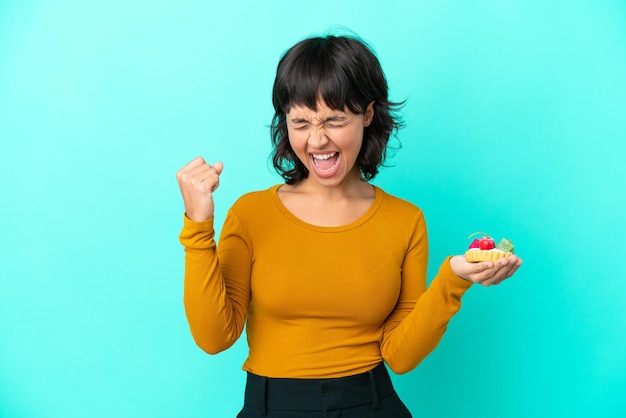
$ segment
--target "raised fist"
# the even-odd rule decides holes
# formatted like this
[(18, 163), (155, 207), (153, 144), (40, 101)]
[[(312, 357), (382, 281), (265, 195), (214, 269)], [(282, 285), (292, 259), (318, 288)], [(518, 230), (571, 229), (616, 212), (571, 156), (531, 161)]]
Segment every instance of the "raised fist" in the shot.
[(197, 157), (178, 171), (176, 175), (183, 199), (187, 217), (192, 220), (198, 222), (204, 221), (214, 216), (214, 209), (213, 192), (219, 187), (219, 177), (223, 169), (223, 164), (219, 161), (212, 166), (205, 161), (202, 157)]

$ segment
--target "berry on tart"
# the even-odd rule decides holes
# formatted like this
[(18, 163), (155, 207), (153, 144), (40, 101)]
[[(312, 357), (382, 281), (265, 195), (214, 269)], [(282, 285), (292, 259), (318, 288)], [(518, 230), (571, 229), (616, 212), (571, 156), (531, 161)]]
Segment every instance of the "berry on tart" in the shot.
[(469, 262), (494, 261), (508, 256), (514, 253), (514, 247), (511, 241), (505, 238), (503, 238), (496, 246), (494, 239), (489, 236), (484, 232), (477, 232), (470, 235), (467, 239), (471, 239), (479, 234), (483, 236), (480, 238), (474, 238), (465, 254), (465, 259)]

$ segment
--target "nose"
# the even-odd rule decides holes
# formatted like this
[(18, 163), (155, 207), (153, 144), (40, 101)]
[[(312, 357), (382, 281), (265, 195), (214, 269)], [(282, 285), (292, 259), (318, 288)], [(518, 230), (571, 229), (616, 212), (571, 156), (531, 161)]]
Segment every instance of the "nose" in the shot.
[(321, 148), (325, 146), (329, 141), (324, 128), (322, 126), (318, 126), (311, 129), (307, 142), (311, 147), (317, 148)]

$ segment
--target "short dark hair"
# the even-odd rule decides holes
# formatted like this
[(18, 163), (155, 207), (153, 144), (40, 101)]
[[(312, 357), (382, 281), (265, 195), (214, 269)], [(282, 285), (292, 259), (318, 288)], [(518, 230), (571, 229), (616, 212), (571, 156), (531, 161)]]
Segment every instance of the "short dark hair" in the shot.
[(308, 170), (297, 157), (289, 143), (286, 116), (292, 106), (305, 106), (316, 111), (318, 98), (322, 99), (327, 106), (335, 110), (349, 109), (353, 114), (364, 114), (370, 102), (374, 101), (374, 117), (370, 125), (365, 128), (362, 147), (356, 161), (363, 180), (371, 180), (377, 175), (379, 166), (384, 162), (390, 136), (402, 126), (402, 122), (393, 112), (401, 107), (405, 102), (396, 103), (388, 101), (388, 84), (378, 59), (368, 44), (354, 36), (329, 36), (313, 37), (302, 40), (289, 49), (280, 59), (277, 69), (272, 98), (275, 112), (271, 126), (271, 137), (273, 145), (272, 161), (275, 168), (287, 184), (295, 184), (308, 177)]

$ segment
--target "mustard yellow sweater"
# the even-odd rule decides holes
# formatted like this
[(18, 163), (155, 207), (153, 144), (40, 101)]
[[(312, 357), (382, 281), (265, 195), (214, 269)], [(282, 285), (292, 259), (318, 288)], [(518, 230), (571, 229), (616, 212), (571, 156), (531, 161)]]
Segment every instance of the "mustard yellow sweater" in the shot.
[(305, 223), (290, 213), (277, 197), (277, 186), (244, 195), (229, 209), (217, 246), (214, 239), (213, 218), (203, 222), (194, 222), (185, 217), (180, 239), (185, 248), (184, 305), (191, 332), (197, 344), (208, 353), (215, 354), (230, 347), (241, 335), (245, 324), (249, 350), (243, 369), (256, 374), (270, 377), (313, 378), (341, 377), (367, 371), (383, 360), (396, 373), (409, 372), (437, 346), (451, 317), (460, 309), (462, 295), (472, 284), (454, 275), (447, 258), (428, 288), (426, 282), (428, 251), (426, 227), (422, 211), (412, 204), (388, 194), (377, 187), (375, 200), (369, 211), (357, 221), (341, 227), (320, 227)]

